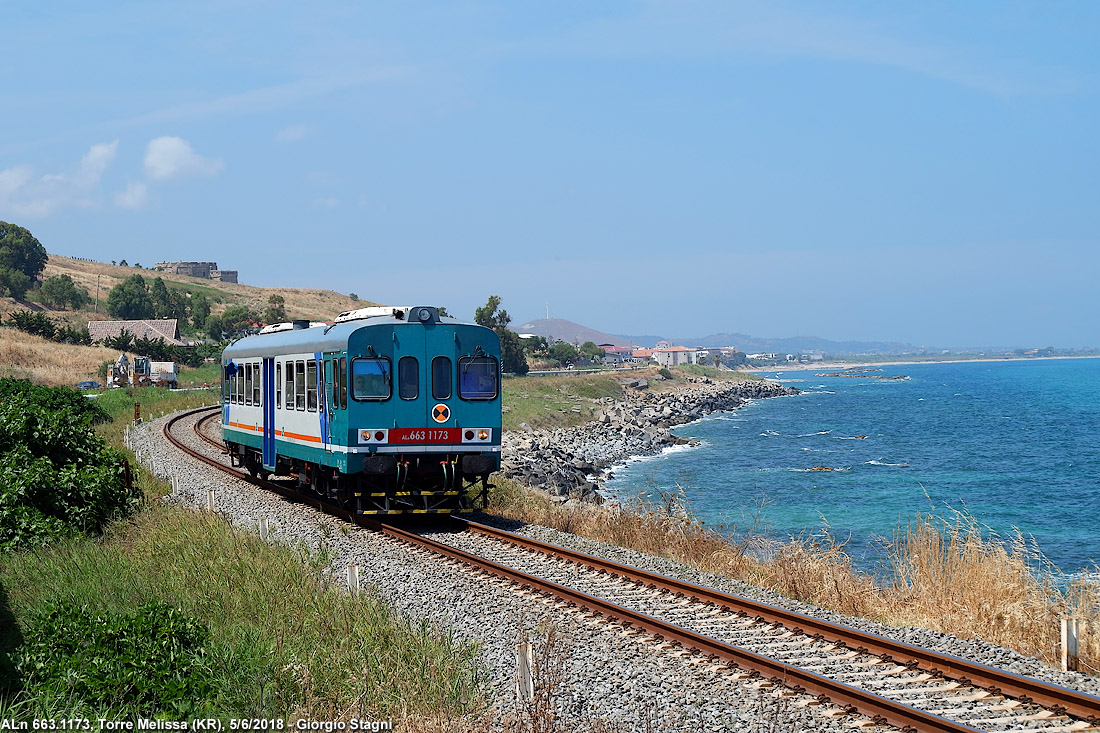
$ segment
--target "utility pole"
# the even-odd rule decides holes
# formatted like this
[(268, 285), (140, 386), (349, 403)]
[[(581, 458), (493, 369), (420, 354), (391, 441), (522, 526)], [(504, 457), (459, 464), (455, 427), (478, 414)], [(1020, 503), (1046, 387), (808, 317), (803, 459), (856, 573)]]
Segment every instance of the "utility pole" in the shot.
[(549, 303), (546, 303), (546, 318), (548, 321), (549, 317)]

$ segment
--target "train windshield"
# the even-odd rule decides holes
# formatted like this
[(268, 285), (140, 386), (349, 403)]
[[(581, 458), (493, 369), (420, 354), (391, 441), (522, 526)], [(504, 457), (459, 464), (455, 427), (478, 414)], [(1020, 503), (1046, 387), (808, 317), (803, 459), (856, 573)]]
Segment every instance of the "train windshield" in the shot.
[(391, 372), (389, 358), (359, 358), (352, 361), (352, 397), (357, 400), (385, 400), (389, 398), (391, 393)]
[(459, 382), (459, 396), (464, 399), (471, 400), (492, 400), (498, 395), (499, 371), (497, 359), (493, 357), (461, 357), (458, 362)]

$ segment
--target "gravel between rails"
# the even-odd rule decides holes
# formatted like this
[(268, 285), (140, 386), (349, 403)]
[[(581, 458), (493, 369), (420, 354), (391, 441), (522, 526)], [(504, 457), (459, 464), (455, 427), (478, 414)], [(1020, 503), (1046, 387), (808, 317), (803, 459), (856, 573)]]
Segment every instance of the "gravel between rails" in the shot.
[[(826, 710), (806, 703), (804, 696), (776, 697), (750, 679), (696, 655), (658, 646), (651, 638), (589, 616), (437, 556), (284, 499), (196, 462), (167, 443), (161, 432), (170, 415), (129, 429), (126, 442), (143, 464), (165, 480), (176, 479), (176, 491), (165, 500), (187, 507), (205, 509), (208, 489), (216, 490), (216, 510), (235, 525), (254, 532), (261, 518), (268, 519), (272, 540), (331, 553), (333, 582), (343, 585), (347, 564), (359, 564), (361, 578), (407, 618), (425, 621), (463, 641), (477, 641), (487, 682), (496, 701), (489, 713), (497, 728), (515, 713), (515, 644), (528, 638), (535, 642), (537, 660), (541, 638), (551, 626), (564, 640), (562, 648), (545, 650), (561, 667), (561, 679), (555, 685), (556, 710), (570, 730), (606, 729), (623, 730), (790, 731), (851, 731), (852, 716), (829, 717)], [(189, 425), (181, 425), (179, 434), (202, 451), (216, 452), (192, 434)]]
[[(1024, 703), (1010, 710), (1003, 709), (1004, 699), (996, 695), (977, 700), (971, 697), (980, 690), (971, 687), (946, 684), (949, 680), (908, 669), (870, 654), (854, 652), (772, 624), (738, 616), (706, 601), (695, 601), (647, 588), (644, 583), (613, 577), (563, 558), (516, 546), (504, 540), (476, 533), (452, 531), (421, 531), (424, 536), (486, 559), (612, 602), (765, 656), (790, 662), (798, 666), (939, 715), (941, 710), (951, 711), (946, 717), (985, 730), (1012, 730), (1012, 724), (1007, 722), (990, 723), (989, 719), (1038, 717), (1046, 714), (1041, 706)], [(1065, 717), (1027, 721), (1029, 727), (1060, 727), (1070, 721)]]
[(599, 542), (538, 525), (526, 524), (483, 514), (475, 514), (471, 519), (535, 539), (716, 589), (901, 641), (913, 645), (946, 653), (1100, 697), (1100, 679), (1076, 672), (1063, 672), (1050, 667), (1038, 659), (980, 640), (959, 638), (952, 635), (916, 627), (892, 627), (857, 617), (851, 617), (787, 598), (777, 593), (725, 577), (700, 571), (665, 558), (656, 557), (617, 546)]

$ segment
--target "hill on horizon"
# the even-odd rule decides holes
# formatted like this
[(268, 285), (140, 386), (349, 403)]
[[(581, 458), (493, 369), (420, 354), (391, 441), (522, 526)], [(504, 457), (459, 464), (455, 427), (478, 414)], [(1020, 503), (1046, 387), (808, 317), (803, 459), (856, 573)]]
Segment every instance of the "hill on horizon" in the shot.
[(592, 342), (653, 347), (659, 340), (667, 340), (677, 345), (697, 347), (732, 347), (748, 353), (770, 352), (795, 353), (810, 351), (821, 351), (833, 354), (891, 354), (913, 352), (913, 347), (907, 344), (895, 342), (853, 341), (840, 342), (812, 336), (801, 336), (781, 338), (760, 338), (738, 333), (729, 332), (699, 337), (670, 337), (658, 335), (630, 335), (605, 333), (565, 319), (542, 318), (529, 321), (512, 329), (520, 333), (531, 333), (572, 343)]
[(541, 336), (571, 343), (581, 344), (588, 341), (598, 344), (607, 343), (618, 345), (628, 345), (633, 342), (623, 342), (623, 338), (587, 327), (567, 320), (554, 318), (548, 319), (543, 318), (532, 320), (518, 326), (510, 327), (516, 333), (531, 333)]
[[(13, 310), (28, 309), (42, 311), (76, 325), (84, 325), (89, 320), (109, 319), (105, 306), (107, 296), (112, 288), (134, 274), (139, 274), (151, 285), (155, 278), (160, 277), (168, 287), (190, 293), (203, 292), (211, 302), (214, 313), (219, 313), (229, 306), (240, 305), (261, 311), (266, 307), (269, 296), (276, 294), (283, 296), (288, 319), (331, 320), (341, 312), (378, 304), (324, 289), (280, 288), (269, 288), (173, 274), (139, 267), (112, 264), (48, 254), (48, 260), (42, 278), (68, 274), (78, 286), (86, 289), (93, 301), (84, 309), (79, 311), (54, 309), (32, 300), (17, 300), (5, 297), (0, 298), (0, 313), (5, 315)], [(98, 285), (99, 301), (98, 313), (93, 309)], [(27, 296), (34, 297), (33, 290)]]

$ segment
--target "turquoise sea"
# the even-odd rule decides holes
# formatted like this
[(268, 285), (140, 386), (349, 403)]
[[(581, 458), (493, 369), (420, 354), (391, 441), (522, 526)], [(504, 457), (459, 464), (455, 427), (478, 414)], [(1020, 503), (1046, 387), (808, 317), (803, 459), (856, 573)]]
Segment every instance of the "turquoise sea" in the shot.
[[(880, 558), (875, 538), (888, 538), (918, 512), (950, 517), (952, 509), (967, 511), (990, 531), (1007, 538), (1017, 528), (1064, 572), (1079, 572), (1100, 563), (1100, 359), (1049, 360), (882, 366), (868, 375), (908, 377), (901, 380), (813, 376), (811, 371), (770, 372), (763, 375), (803, 390), (802, 395), (758, 401), (732, 413), (720, 413), (676, 429), (676, 433), (702, 442), (695, 448), (681, 448), (617, 468), (605, 488), (622, 496), (684, 489), (690, 511), (710, 526), (742, 533), (756, 525), (774, 539), (810, 534), (827, 525), (863, 567), (872, 569)], [(811, 470), (815, 465), (837, 470)]]

